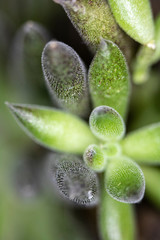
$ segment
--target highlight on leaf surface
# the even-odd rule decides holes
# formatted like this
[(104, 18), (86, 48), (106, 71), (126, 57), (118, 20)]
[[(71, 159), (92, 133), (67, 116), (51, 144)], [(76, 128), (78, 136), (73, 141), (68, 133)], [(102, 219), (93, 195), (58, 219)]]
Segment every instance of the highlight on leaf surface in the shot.
[(58, 105), (67, 110), (71, 112), (80, 116), (85, 117), (88, 115), (89, 109), (88, 85), (86, 78), (86, 70), (84, 65), (80, 58), (77, 54), (72, 48), (65, 44), (61, 42), (55, 41), (51, 41), (45, 45), (42, 55), (42, 64), (44, 75), (46, 81), (53, 98), (58, 104)]
[(122, 29), (130, 36), (135, 40), (142, 44), (149, 45), (152, 40), (154, 40), (154, 29), (153, 18), (152, 14), (149, 0), (140, 0), (142, 1), (136, 0), (109, 0), (109, 3), (116, 20)]
[(122, 157), (116, 157), (109, 160), (108, 159), (105, 175), (105, 186), (106, 190), (110, 196), (114, 198), (115, 200), (126, 203), (135, 203), (140, 201), (143, 197), (145, 189), (145, 181), (143, 173), (139, 166), (134, 162), (130, 159), (124, 156), (120, 156)]
[(83, 157), (84, 161), (87, 165), (89, 167), (93, 170), (99, 172), (103, 171), (105, 169), (106, 163), (106, 158), (103, 151), (100, 146), (94, 144), (89, 146), (88, 146), (84, 153)]
[(52, 108), (41, 107), (33, 105), (17, 104), (7, 104), (14, 116), (18, 121), (20, 125), (26, 132), (30, 136), (36, 141), (41, 144), (51, 149), (78, 154), (82, 154), (88, 145), (92, 144), (97, 142), (97, 140), (91, 132), (87, 124), (82, 120), (68, 113), (63, 112), (59, 110)]
[(111, 108), (107, 106), (100, 106), (96, 108), (92, 111), (92, 112), (89, 119), (89, 123), (91, 130), (96, 137), (104, 141), (115, 141), (119, 140), (124, 136), (125, 130), (125, 126), (122, 118), (118, 112), (112, 108)]
[(93, 0), (95, 1), (82, 0), (74, 1), (70, 0), (64, 1), (66, 0), (54, 0), (54, 2), (61, 4), (66, 12), (72, 23), (84, 40), (89, 46), (89, 47), (95, 51), (100, 43), (101, 39), (103, 38), (107, 40), (110, 40), (116, 43), (124, 53), (128, 60), (130, 59), (132, 52), (132, 42), (125, 33), (121, 30), (116, 22), (106, 1), (104, 0)]
[(37, 100), (38, 96), (41, 99), (43, 95), (47, 97), (47, 93), (43, 79), (43, 75), (41, 67), (41, 54), (44, 47), (49, 38), (49, 35), (46, 29), (41, 25), (37, 23), (32, 21), (27, 21), (18, 31), (14, 40), (13, 45), (11, 49), (10, 68), (10, 77), (13, 82), (14, 80), (14, 85), (21, 86), (21, 91), (18, 92), (19, 96), (21, 94), (24, 101), (24, 98), (31, 100)]
[(122, 53), (118, 47), (112, 42), (103, 40), (100, 45), (94, 58), (89, 69), (89, 82), (90, 92), (92, 100), (94, 107), (102, 105), (106, 105), (115, 109), (123, 117), (125, 117), (127, 111), (128, 105), (128, 101), (130, 93), (130, 79), (127, 65), (124, 57)]
[(122, 148), (122, 152), (126, 155), (132, 158), (138, 162), (153, 164), (160, 164), (160, 123), (156, 123), (148, 126), (146, 126), (128, 134), (120, 143)]
[(131, 205), (129, 204), (119, 202), (110, 197), (106, 192), (104, 188), (102, 190), (101, 198), (101, 202), (99, 212), (99, 227), (101, 236), (103, 240), (109, 240), (107, 239), (116, 240), (125, 240), (123, 239), (130, 240), (134, 240), (135, 238), (135, 222), (133, 209)]
[(51, 162), (50, 160), (50, 174), (53, 179), (53, 180), (60, 192), (62, 196), (78, 204), (83, 205), (90, 206), (94, 205), (98, 203), (98, 180), (96, 174), (81, 162), (80, 158), (74, 155), (64, 154), (59, 155), (55, 154), (54, 153), (52, 160)]

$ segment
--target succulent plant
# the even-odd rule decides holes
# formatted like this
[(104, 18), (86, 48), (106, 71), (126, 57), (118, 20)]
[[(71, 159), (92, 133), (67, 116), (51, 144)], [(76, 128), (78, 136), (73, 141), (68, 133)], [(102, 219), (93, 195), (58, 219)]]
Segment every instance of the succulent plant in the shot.
[[(88, 70), (80, 57), (73, 48), (62, 42), (54, 40), (47, 43), (43, 50), (41, 59), (44, 78), (55, 107), (50, 107), (28, 104), (6, 103), (20, 126), (34, 141), (55, 152), (51, 155), (48, 167), (49, 177), (62, 196), (67, 199), (84, 206), (93, 206), (99, 204), (99, 224), (100, 234), (104, 240), (111, 239), (126, 239), (130, 240), (135, 238), (135, 227), (132, 203), (137, 203), (142, 200), (145, 190), (145, 176), (147, 185), (147, 191), (157, 199), (156, 192), (152, 191), (150, 178), (155, 174), (155, 179), (159, 179), (159, 171), (145, 165), (160, 165), (160, 123), (154, 123), (126, 134), (128, 109), (131, 95), (130, 69), (133, 65), (133, 78), (136, 83), (146, 82), (152, 64), (159, 60), (159, 18), (157, 18), (154, 36), (154, 24), (149, 1), (123, 1), (109, 0), (109, 5), (103, 0), (90, 1), (86, 0), (55, 0), (55, 2), (61, 4), (72, 22), (91, 50), (94, 56)], [(135, 61), (132, 57), (133, 49), (133, 41), (130, 37), (142, 44)], [(26, 45), (27, 52), (30, 47)]]

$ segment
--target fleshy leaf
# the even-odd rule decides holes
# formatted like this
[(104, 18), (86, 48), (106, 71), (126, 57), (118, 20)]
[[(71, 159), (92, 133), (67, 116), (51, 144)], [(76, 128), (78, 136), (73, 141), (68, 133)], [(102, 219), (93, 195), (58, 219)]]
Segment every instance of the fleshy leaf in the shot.
[(125, 240), (123, 239), (130, 240), (134, 240), (135, 238), (135, 224), (134, 213), (131, 205), (129, 204), (119, 202), (110, 197), (105, 191), (103, 188), (101, 196), (100, 212), (100, 216), (99, 225), (101, 236), (103, 240)]
[(18, 121), (20, 125), (26, 132), (30, 136), (36, 141), (41, 144), (51, 149), (67, 152), (74, 153), (82, 154), (88, 145), (95, 143), (97, 141), (91, 132), (87, 124), (82, 120), (68, 113), (63, 112), (52, 108), (40, 107), (32, 105), (18, 104), (8, 104), (11, 111)]
[(118, 201), (126, 203), (134, 203), (138, 202), (143, 198), (145, 187), (145, 182), (143, 173), (137, 164), (130, 159), (124, 156), (120, 156), (122, 157), (116, 157), (109, 160), (108, 159), (105, 175), (105, 187), (110, 196), (117, 200)]
[(146, 46), (142, 46), (139, 51), (136, 57), (135, 64), (134, 62), (133, 69), (133, 82), (136, 84), (141, 84), (147, 81), (149, 77), (151, 61), (153, 54), (154, 56), (155, 49), (151, 48), (149, 48)]
[(140, 162), (152, 164), (160, 164), (160, 123), (156, 123), (139, 129), (139, 130), (132, 132), (126, 136), (126, 138), (121, 141), (121, 145), (123, 153), (128, 156), (132, 158), (138, 162)]
[(146, 189), (145, 193), (150, 200), (159, 208), (160, 208), (160, 189), (159, 185), (160, 181), (160, 169), (151, 167), (142, 166), (142, 170), (144, 174), (146, 183)]
[(46, 81), (54, 100), (63, 108), (73, 113), (84, 117), (88, 115), (89, 110), (89, 106), (88, 89), (86, 77), (86, 71), (85, 67), (80, 58), (77, 54), (72, 48), (65, 44), (61, 42), (55, 41), (51, 41), (45, 45), (42, 55), (42, 65), (45, 78)]
[(100, 106), (96, 108), (95, 108), (92, 112), (89, 119), (89, 122), (91, 130), (96, 137), (104, 141), (114, 141), (119, 140), (124, 136), (125, 130), (125, 126), (122, 118), (116, 110), (107, 106)]
[(152, 47), (152, 48), (147, 47), (149, 46), (141, 46), (141, 47), (138, 52), (133, 68), (133, 80), (136, 84), (140, 84), (145, 82), (149, 79), (150, 75), (150, 69), (153, 64), (160, 60), (160, 15), (159, 15), (156, 20), (155, 23), (155, 42)]
[(94, 107), (102, 105), (106, 105), (113, 108), (119, 112), (122, 117), (125, 117), (128, 105), (128, 100), (130, 92), (130, 82), (128, 70), (125, 59), (122, 53), (117, 46), (113, 43), (109, 41), (104, 41), (104, 39), (101, 43), (99, 48), (91, 64), (89, 71), (89, 81), (90, 91)]
[(154, 27), (152, 14), (149, 0), (140, 0), (142, 1), (136, 0), (109, 0), (109, 3), (112, 11), (116, 19), (116, 20), (122, 29), (135, 40), (142, 44), (150, 45), (149, 44), (154, 38)]
[[(45, 28), (39, 24), (29, 21), (22, 26), (16, 35), (13, 45), (11, 54), (12, 52), (10, 63), (10, 77), (15, 86), (17, 82), (18, 94), (22, 97), (20, 99), (32, 101), (37, 101), (38, 97), (40, 100), (44, 97), (46, 101), (48, 94), (44, 83), (42, 70), (41, 67), (41, 54), (44, 47), (49, 38), (49, 35)], [(19, 85), (21, 89), (19, 92)]]
[(153, 56), (151, 60), (152, 61), (152, 65), (153, 64), (160, 60), (160, 15), (158, 15), (157, 19), (156, 17), (155, 26), (155, 44), (156, 48)]
[(84, 161), (87, 165), (89, 167), (93, 170), (97, 172), (99, 172), (103, 171), (106, 165), (106, 158), (104, 153), (100, 146), (93, 144), (95, 145), (90, 145), (85, 151), (83, 157)]
[(62, 5), (68, 16), (75, 27), (84, 40), (90, 47), (91, 49), (96, 50), (102, 38), (113, 41), (117, 44), (127, 57), (129, 59), (131, 56), (132, 48), (132, 44), (130, 40), (119, 27), (115, 20), (107, 3), (105, 0), (93, 0), (95, 1), (81, 0), (76, 1), (68, 0), (53, 0)]
[(50, 175), (54, 184), (56, 184), (56, 185), (62, 196), (78, 204), (91, 206), (97, 204), (98, 200), (98, 182), (97, 175), (91, 170), (81, 162), (81, 161), (77, 156), (73, 155), (65, 154), (58, 155), (54, 154), (52, 158), (52, 160), (49, 165), (50, 169)]

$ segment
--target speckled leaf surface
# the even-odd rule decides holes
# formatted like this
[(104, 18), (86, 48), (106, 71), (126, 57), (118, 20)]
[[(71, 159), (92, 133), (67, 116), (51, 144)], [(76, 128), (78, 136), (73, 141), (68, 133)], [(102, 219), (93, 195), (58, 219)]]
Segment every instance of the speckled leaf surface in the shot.
[(73, 113), (84, 117), (88, 115), (89, 109), (88, 86), (86, 78), (86, 71), (85, 67), (80, 58), (77, 54), (72, 48), (65, 44), (61, 42), (55, 41), (51, 41), (45, 45), (42, 55), (42, 64), (44, 75), (46, 81), (50, 91), (53, 98), (58, 104), (58, 105), (67, 110)]
[(84, 153), (83, 157), (84, 161), (88, 167), (97, 172), (100, 172), (104, 170), (106, 166), (106, 157), (101, 147), (97, 145), (93, 144), (89, 146), (88, 146)]
[(112, 197), (118, 201), (126, 203), (134, 203), (138, 202), (143, 198), (145, 187), (145, 182), (143, 173), (138, 165), (130, 159), (124, 156), (120, 156), (122, 157), (116, 157), (109, 160), (108, 161), (105, 174), (105, 186), (106, 190), (109, 194)]
[(122, 118), (118, 112), (114, 109), (107, 106), (100, 106), (96, 108), (92, 111), (92, 112), (89, 119), (89, 123), (91, 130), (96, 137), (104, 141), (117, 141), (121, 139), (124, 136), (125, 132), (125, 125)]
[(123, 239), (130, 240), (134, 240), (135, 238), (135, 223), (133, 210), (131, 205), (124, 203), (119, 202), (110, 197), (105, 191), (103, 188), (102, 192), (101, 197), (99, 226), (102, 239), (103, 240), (125, 240)]
[(142, 44), (147, 44), (153, 40), (154, 40), (154, 27), (150, 4), (149, 0), (120, 0), (109, 0), (109, 3), (111, 7), (113, 13), (116, 19), (116, 20), (123, 30), (135, 40)]
[(42, 145), (55, 150), (66, 152), (81, 154), (83, 153), (87, 146), (97, 141), (91, 132), (87, 124), (82, 120), (70, 114), (51, 108), (40, 107), (32, 105), (27, 105), (7, 104), (20, 125), (25, 131), (31, 137), (36, 141)]
[(160, 123), (156, 123), (142, 128), (129, 134), (121, 141), (121, 145), (123, 153), (128, 156), (132, 158), (138, 162), (153, 164), (160, 164)]
[(123, 117), (125, 117), (127, 109), (128, 104), (128, 100), (130, 92), (130, 83), (129, 74), (125, 59), (122, 53), (117, 46), (113, 43), (109, 41), (102, 41), (96, 54), (91, 64), (89, 71), (89, 83), (90, 91), (94, 107), (102, 105), (106, 105), (115, 109)]
[(132, 48), (132, 43), (129, 38), (125, 34), (119, 27), (115, 20), (107, 3), (105, 0), (93, 0), (95, 1), (81, 0), (76, 1), (68, 0), (53, 0), (62, 5), (64, 9), (69, 17), (71, 21), (80, 34), (91, 49), (96, 50), (102, 38), (115, 42), (121, 49), (129, 60), (131, 56)]

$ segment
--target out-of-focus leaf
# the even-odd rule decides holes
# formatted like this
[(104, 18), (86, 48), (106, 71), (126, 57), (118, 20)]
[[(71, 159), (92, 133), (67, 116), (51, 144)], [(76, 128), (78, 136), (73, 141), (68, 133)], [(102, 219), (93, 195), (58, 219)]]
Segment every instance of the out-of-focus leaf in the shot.
[(50, 177), (53, 183), (57, 188), (62, 196), (71, 201), (77, 204), (85, 206), (92, 206), (98, 203), (99, 198), (98, 194), (99, 192), (98, 187), (98, 182), (97, 175), (82, 162), (81, 159), (74, 155), (66, 154), (55, 154), (53, 155), (52, 156), (52, 160), (50, 156), (49, 168), (50, 176)]
[(121, 30), (118, 26), (112, 14), (108, 5), (105, 0), (96, 0), (92, 1), (84, 0), (74, 1), (70, 0), (64, 1), (66, 0), (53, 0), (62, 5), (70, 19), (73, 24), (85, 41), (92, 49), (96, 50), (102, 38), (107, 39), (105, 40), (110, 40), (116, 43), (128, 58), (130, 58), (132, 49), (130, 40)]
[(100, 217), (99, 224), (100, 232), (102, 239), (103, 240), (125, 240), (123, 239), (130, 240), (134, 240), (135, 238), (135, 226), (134, 215), (132, 207), (130, 204), (122, 203), (117, 201), (112, 198), (106, 193), (105, 189), (102, 190), (100, 209)]
[(116, 110), (107, 106), (99, 106), (93, 110), (90, 116), (89, 122), (91, 130), (96, 137), (104, 141), (114, 141), (119, 140), (124, 136), (125, 130), (125, 126), (122, 118)]
[(93, 170), (97, 172), (100, 172), (104, 170), (106, 165), (106, 158), (103, 151), (100, 146), (93, 144), (95, 145), (90, 145), (85, 151), (84, 156), (83, 154), (83, 158), (88, 167), (89, 167)]
[(160, 181), (160, 169), (151, 167), (142, 166), (142, 170), (144, 174), (145, 178), (146, 185), (146, 189), (145, 193), (150, 200), (159, 208), (160, 208), (160, 189), (159, 185)]
[[(11, 58), (9, 67), (10, 73), (10, 77), (17, 89), (18, 87), (17, 95), (19, 94), (24, 101), (26, 99), (30, 101), (38, 102), (38, 98), (46, 100), (47, 93), (43, 78), (43, 75), (41, 65), (41, 57), (42, 51), (49, 37), (49, 35), (47, 31), (44, 27), (37, 23), (29, 21), (22, 26), (16, 35), (13, 45), (11, 54)], [(20, 85), (20, 90), (18, 89)]]
[(125, 59), (122, 53), (117, 46), (113, 43), (109, 41), (102, 41), (98, 50), (94, 58), (90, 67), (89, 74), (89, 79), (90, 91), (94, 107), (102, 105), (106, 105), (113, 108), (120, 113), (121, 117), (125, 117), (127, 109), (128, 103), (128, 99), (130, 92), (130, 82), (128, 70)]
[(133, 85), (132, 98), (131, 97), (130, 109), (133, 109), (130, 113), (129, 120), (127, 128), (128, 128), (128, 132), (130, 132), (137, 129), (154, 123), (159, 122), (160, 118), (160, 110), (159, 112), (160, 106), (160, 89), (159, 72), (157, 71), (151, 71), (150, 73), (149, 80), (143, 84), (139, 85)]
[(144, 178), (143, 173), (138, 165), (130, 159), (124, 156), (120, 156), (122, 157), (116, 157), (108, 160), (108, 161), (105, 174), (105, 187), (110, 196), (117, 200), (118, 201), (126, 203), (134, 203), (138, 202), (143, 198), (145, 187), (145, 182)]
[(140, 0), (142, 1), (136, 0), (109, 0), (109, 3), (111, 7), (111, 9), (116, 19), (116, 20), (123, 30), (134, 39), (142, 44), (149, 44), (153, 39), (154, 41), (154, 27), (152, 14), (149, 0)]
[(155, 46), (156, 48), (154, 53), (151, 59), (152, 64), (153, 64), (160, 60), (160, 15), (158, 15), (157, 19), (156, 17), (155, 26)]
[(136, 59), (133, 68), (133, 79), (134, 83), (139, 84), (141, 84), (147, 81), (149, 77), (150, 73), (150, 69), (151, 61), (153, 55), (155, 51), (155, 49), (147, 47), (148, 46), (142, 46), (139, 51), (136, 57)]
[(156, 20), (155, 23), (155, 43), (152, 48), (148, 48), (147, 46), (143, 46), (140, 48), (135, 61), (133, 71), (133, 81), (138, 84), (144, 83), (145, 81), (149, 80), (150, 75), (150, 69), (151, 65), (155, 64), (156, 62), (160, 60), (160, 15), (159, 15)]
[(139, 130), (132, 132), (126, 136), (126, 138), (121, 141), (121, 145), (123, 153), (128, 156), (132, 158), (138, 162), (140, 162), (152, 164), (159, 164), (160, 162), (160, 123), (156, 123), (139, 129)]
[(89, 110), (89, 105), (88, 88), (86, 78), (86, 71), (85, 67), (80, 58), (77, 54), (72, 48), (65, 44), (61, 42), (55, 41), (50, 41), (45, 47), (43, 51), (42, 58), (42, 65), (45, 79), (52, 95), (54, 100), (59, 103), (60, 106), (71, 112), (80, 116), (84, 117), (88, 116)]
[(82, 154), (88, 145), (97, 142), (96, 138), (94, 137), (86, 123), (82, 120), (70, 114), (54, 109), (36, 106), (32, 105), (8, 104), (8, 106), (20, 125), (26, 132), (30, 136), (36, 141), (44, 146), (55, 150), (73, 153)]

